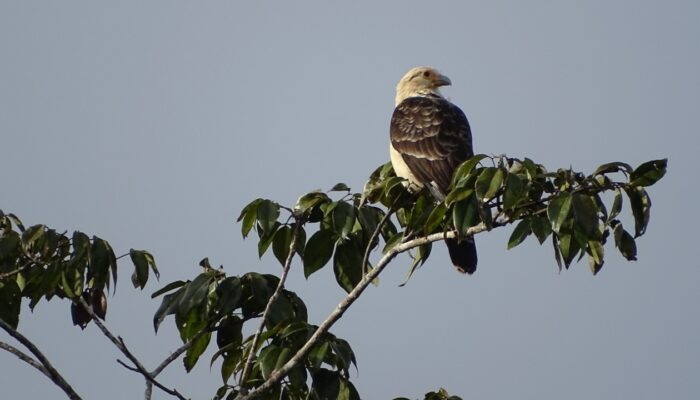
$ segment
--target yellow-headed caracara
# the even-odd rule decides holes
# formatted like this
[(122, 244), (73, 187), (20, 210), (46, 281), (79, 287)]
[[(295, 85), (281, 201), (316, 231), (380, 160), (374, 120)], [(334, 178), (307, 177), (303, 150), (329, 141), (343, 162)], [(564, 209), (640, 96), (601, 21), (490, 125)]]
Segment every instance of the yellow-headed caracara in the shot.
[[(463, 111), (439, 94), (439, 87), (451, 84), (451, 80), (431, 67), (416, 67), (407, 72), (401, 79), (396, 88), (395, 109), (392, 116), (390, 127), (390, 154), (392, 164), (397, 175), (408, 180), (413, 188), (419, 189), (427, 185), (433, 192), (437, 189), (444, 197), (450, 184), (453, 172), (459, 164), (473, 156), (472, 139), (469, 123)], [(460, 272), (471, 274), (477, 269), (477, 253), (473, 237), (461, 240), (446, 239), (451, 261)]]

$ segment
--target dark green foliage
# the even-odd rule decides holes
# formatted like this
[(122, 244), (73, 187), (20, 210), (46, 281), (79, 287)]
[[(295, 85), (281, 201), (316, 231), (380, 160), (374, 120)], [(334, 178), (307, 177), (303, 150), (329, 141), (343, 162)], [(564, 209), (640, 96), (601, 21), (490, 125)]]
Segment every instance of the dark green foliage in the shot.
[[(425, 394), (423, 400), (462, 400), (462, 398), (457, 396), (451, 396), (446, 390), (442, 388), (435, 392), (429, 392)], [(395, 400), (408, 400), (410, 399), (403, 397), (392, 399)]]
[[(90, 322), (90, 318), (85, 316), (83, 311), (72, 303), (78, 296), (82, 296), (91, 305), (98, 316), (104, 319), (107, 311), (107, 299), (104, 292), (111, 287), (114, 289), (117, 281), (117, 259), (111, 246), (107, 241), (96, 236), (91, 237), (77, 230), (69, 236), (40, 224), (26, 228), (17, 216), (0, 212), (0, 318), (15, 328), (18, 324), (20, 307), (23, 298), (29, 299), (29, 305), (32, 309), (43, 299), (50, 300), (55, 297), (69, 299), (75, 324), (84, 327)], [(130, 255), (135, 268), (132, 277), (135, 286), (143, 288), (148, 280), (149, 269), (158, 277), (154, 259), (147, 251), (131, 250)]]
[[(286, 253), (282, 250), (290, 241), (291, 217), (299, 218), (308, 231), (311, 224), (319, 224), (311, 236), (302, 255), (305, 276), (309, 276), (333, 260), (334, 272), (339, 285), (346, 291), (351, 291), (371, 265), (362, 265), (362, 255), (378, 246), (378, 239), (384, 239), (383, 253), (387, 253), (399, 244), (418, 236), (445, 231), (453, 231), (460, 237), (467, 236), (473, 228), (481, 224), (488, 229), (516, 222), (507, 247), (512, 249), (533, 234), (541, 245), (552, 235), (558, 265), (568, 268), (575, 259), (587, 255), (594, 274), (599, 271), (604, 261), (604, 246), (618, 221), (623, 205), (622, 192), (626, 193), (635, 222), (634, 238), (624, 231), (615, 234), (615, 244), (628, 261), (636, 258), (635, 238), (643, 234), (648, 224), (651, 201), (644, 187), (654, 184), (665, 175), (667, 161), (663, 160), (646, 162), (634, 169), (626, 163), (615, 162), (602, 165), (590, 176), (568, 169), (549, 172), (542, 166), (527, 158), (523, 159), (477, 155), (458, 167), (453, 177), (450, 191), (442, 201), (437, 201), (429, 191), (410, 192), (402, 179), (395, 176), (389, 164), (382, 165), (371, 174), (362, 193), (353, 194), (346, 185), (338, 184), (332, 190), (343, 192), (342, 198), (336, 200), (321, 192), (310, 192), (300, 198), (290, 216), (274, 222), (269, 216), (279, 216), (280, 206), (270, 200), (256, 199), (246, 207), (238, 219), (249, 225), (257, 220), (261, 252), (269, 245), (271, 229), (277, 231), (275, 254), (280, 261)], [(428, 259), (429, 251), (425, 246), (415, 253), (414, 262), (409, 268), (408, 277)], [(610, 190), (614, 195), (609, 211), (599, 195)], [(386, 214), (381, 205), (395, 214), (379, 228), (379, 235), (373, 234)], [(627, 181), (614, 181), (611, 176), (621, 173)], [(367, 241), (377, 236), (371, 244)], [(263, 205), (267, 211), (261, 212)]]
[[(412, 262), (407, 271), (407, 280), (428, 260), (433, 241), (442, 240), (446, 233), (462, 238), (479, 231), (515, 224), (506, 247), (514, 248), (532, 234), (541, 245), (550, 238), (558, 268), (569, 268), (573, 261), (587, 255), (590, 270), (596, 275), (605, 262), (605, 246), (610, 237), (625, 260), (637, 260), (637, 238), (644, 234), (649, 224), (651, 200), (645, 188), (657, 183), (666, 173), (667, 160), (645, 162), (635, 169), (621, 161), (601, 165), (590, 176), (565, 168), (552, 173), (532, 160), (478, 155), (460, 165), (454, 173), (448, 194), (436, 195), (427, 190), (409, 190), (404, 179), (396, 177), (389, 162), (373, 171), (361, 193), (353, 193), (344, 183), (338, 183), (328, 192), (313, 191), (303, 195), (292, 208), (261, 197), (245, 206), (238, 218), (243, 238), (256, 231), (260, 258), (271, 248), (275, 259), (283, 266), (298, 254), (306, 278), (331, 263), (337, 283), (343, 291), (352, 292), (377, 265), (372, 266), (371, 253), (382, 248), (381, 257), (392, 257), (410, 247)], [(232, 399), (244, 390), (257, 388), (296, 355), (319, 327), (309, 323), (306, 305), (295, 293), (281, 286), (278, 276), (249, 272), (239, 276), (229, 276), (221, 269), (213, 268), (205, 257), (200, 264), (202, 270), (192, 280), (171, 282), (151, 295), (162, 299), (152, 321), (157, 332), (170, 315), (183, 343), (190, 343), (183, 358), (184, 368), (190, 372), (213, 342), (216, 347), (209, 366), (219, 361), (223, 385), (216, 391), (215, 399)], [(74, 323), (84, 328), (92, 319), (76, 300), (83, 298), (103, 320), (107, 312), (106, 292), (116, 286), (118, 259), (108, 241), (76, 231), (70, 237), (40, 224), (26, 228), (16, 216), (0, 212), (0, 319), (16, 328), (23, 298), (34, 308), (42, 299), (65, 298), (70, 302)], [(320, 338), (281, 381), (259, 397), (265, 399), (360, 399), (350, 379), (350, 369), (357, 364), (350, 343), (328, 332), (319, 333)], [(128, 254), (134, 267), (131, 279), (134, 287), (144, 289), (151, 272), (159, 277), (154, 258), (148, 251), (131, 249)], [(424, 400), (460, 400), (442, 389), (425, 394)], [(624, 228), (620, 219), (627, 203), (634, 222), (634, 234)], [(605, 205), (603, 192), (611, 192), (612, 204)], [(250, 356), (249, 374), (242, 376)], [(260, 326), (259, 340), (254, 339)]]

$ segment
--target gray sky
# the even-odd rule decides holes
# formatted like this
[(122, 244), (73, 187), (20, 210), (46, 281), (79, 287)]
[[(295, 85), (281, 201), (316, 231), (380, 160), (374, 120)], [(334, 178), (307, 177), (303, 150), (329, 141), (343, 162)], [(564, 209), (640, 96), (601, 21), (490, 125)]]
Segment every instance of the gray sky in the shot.
[[(182, 1), (60, 2), (1, 1), (0, 6), (0, 209), (18, 214), (26, 224), (44, 223), (60, 230), (80, 230), (109, 239), (119, 255), (132, 247), (152, 250), (162, 274), (161, 283), (150, 282), (144, 294), (131, 289), (126, 262), (106, 321), (151, 368), (180, 343), (170, 319), (154, 337), (150, 321), (158, 305), (148, 294), (169, 281), (195, 276), (198, 261), (205, 256), (232, 275), (250, 271), (279, 272), (271, 254), (258, 261), (255, 240), (243, 241), (234, 220), (243, 205), (259, 196), (292, 204), (300, 194), (343, 181), (358, 191), (373, 168), (388, 160), (388, 129), (396, 82), (411, 66), (434, 65), (453, 80), (445, 92), (470, 118), (477, 152), (528, 156), (553, 168), (570, 166), (588, 172), (606, 161), (621, 160), (635, 165), (650, 159), (669, 157), (669, 175), (649, 190), (654, 204), (648, 233), (638, 241), (640, 261), (627, 263), (610, 244), (603, 272), (592, 278), (585, 261), (559, 274), (549, 245), (541, 247), (531, 239), (514, 250), (505, 251), (510, 228), (478, 236), (480, 268), (472, 278), (455, 273), (442, 246), (404, 288), (398, 288), (411, 262), (401, 256), (332, 330), (349, 341), (358, 355), (359, 373), (352, 377), (364, 399), (383, 399), (401, 395), (416, 397), (441, 386), (465, 398), (574, 399), (695, 399), (700, 393), (700, 289), (700, 270), (696, 256), (698, 216), (691, 208), (700, 194), (695, 182), (700, 84), (700, 3), (692, 1), (368, 2), (186, 2)], [(92, 325), (84, 332), (70, 325), (68, 304), (41, 303), (33, 314), (24, 308), (19, 328), (43, 350), (84, 398), (121, 399), (142, 397), (143, 379), (113, 362), (120, 355)], [(63, 394), (44, 377), (6, 352), (0, 352), (0, 384), (5, 398), (61, 398)], [(312, 323), (319, 323), (344, 295), (327, 269), (306, 281), (297, 264), (289, 283), (307, 302)], [(209, 398), (220, 384), (218, 362), (210, 373), (207, 355), (189, 376), (179, 364), (169, 369), (162, 379), (193, 398)]]

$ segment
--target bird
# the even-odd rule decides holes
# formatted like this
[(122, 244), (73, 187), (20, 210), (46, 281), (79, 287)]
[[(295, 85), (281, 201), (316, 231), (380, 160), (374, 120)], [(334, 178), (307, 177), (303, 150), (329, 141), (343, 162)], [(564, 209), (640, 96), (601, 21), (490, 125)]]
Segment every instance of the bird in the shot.
[[(454, 171), (461, 163), (474, 155), (470, 125), (464, 112), (440, 93), (440, 87), (451, 85), (451, 80), (433, 67), (422, 66), (410, 69), (399, 81), (396, 87), (395, 108), (390, 121), (390, 159), (396, 175), (406, 179), (411, 190), (416, 191), (426, 187), (431, 190), (439, 201), (446, 195)], [(445, 239), (452, 263), (460, 273), (474, 274), (477, 266), (477, 252), (473, 236), (461, 239)]]

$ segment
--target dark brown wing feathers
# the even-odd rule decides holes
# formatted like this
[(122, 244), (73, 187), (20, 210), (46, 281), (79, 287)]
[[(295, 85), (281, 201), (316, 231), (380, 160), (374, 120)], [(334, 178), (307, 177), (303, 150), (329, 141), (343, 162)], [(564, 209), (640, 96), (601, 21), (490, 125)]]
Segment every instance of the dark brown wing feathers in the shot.
[(445, 193), (450, 182), (453, 170), (461, 163), (473, 155), (471, 132), (466, 116), (458, 107), (443, 98), (435, 97), (410, 97), (401, 102), (394, 111), (391, 122), (390, 133), (391, 142), (395, 149), (401, 153), (404, 160), (414, 175), (425, 184), (434, 181), (440, 190)]
[[(414, 176), (424, 184), (435, 183), (442, 193), (446, 194), (454, 169), (462, 162), (473, 156), (472, 138), (469, 123), (463, 112), (455, 105), (440, 97), (410, 97), (401, 102), (394, 110), (390, 127), (390, 138), (392, 146), (399, 152)], [(471, 274), (477, 269), (477, 253), (474, 238), (467, 238), (461, 241), (454, 239), (446, 240), (451, 260), (460, 272)]]

